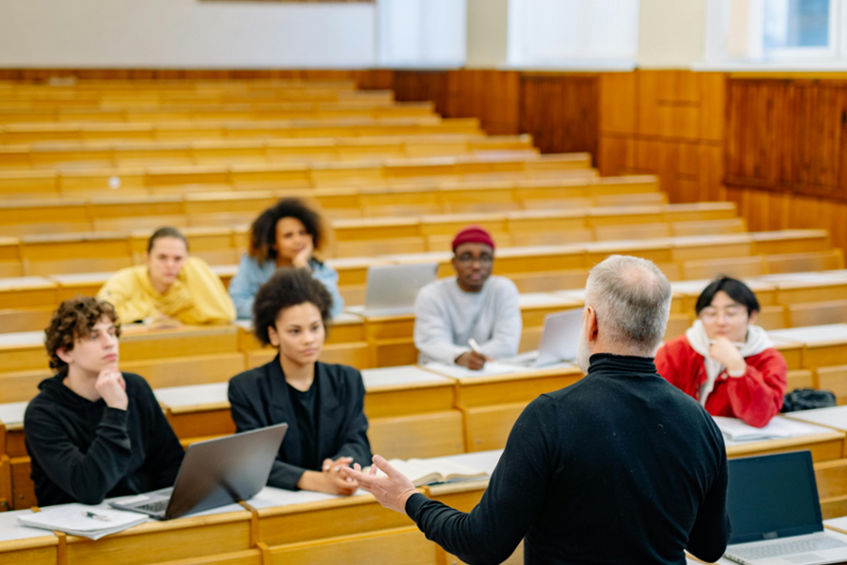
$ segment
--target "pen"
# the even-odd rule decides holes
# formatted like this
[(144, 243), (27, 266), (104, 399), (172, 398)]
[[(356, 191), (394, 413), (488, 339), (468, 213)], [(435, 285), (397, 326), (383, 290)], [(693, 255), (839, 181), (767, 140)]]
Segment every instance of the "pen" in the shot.
[(108, 515), (99, 514), (91, 511), (87, 511), (83, 513), (85, 517), (101, 521), (108, 522), (112, 520)]
[(473, 337), (468, 340), (468, 344), (475, 353), (482, 354), (480, 350), (480, 346), (479, 345)]

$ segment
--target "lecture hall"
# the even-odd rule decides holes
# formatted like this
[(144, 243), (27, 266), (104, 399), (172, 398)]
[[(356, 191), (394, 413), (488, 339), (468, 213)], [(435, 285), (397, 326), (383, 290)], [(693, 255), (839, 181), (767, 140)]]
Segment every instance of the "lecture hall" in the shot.
[[(339, 562), (417, 565), (584, 563), (789, 563), (738, 557), (810, 514), (801, 531), (847, 546), (847, 62), (847, 0), (0, 0), (0, 564), (298, 565)], [(161, 516), (126, 509), (166, 486)], [(764, 501), (740, 485), (747, 468), (755, 468)], [(788, 556), (795, 563), (847, 563), (806, 553)]]

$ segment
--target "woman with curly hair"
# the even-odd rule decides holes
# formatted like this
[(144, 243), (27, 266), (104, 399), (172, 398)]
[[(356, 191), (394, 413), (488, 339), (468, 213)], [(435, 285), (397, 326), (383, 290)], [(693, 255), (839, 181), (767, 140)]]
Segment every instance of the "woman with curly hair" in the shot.
[(318, 362), (322, 348), (332, 299), (324, 286), (302, 269), (282, 268), (257, 293), (254, 304), (254, 332), (259, 341), (278, 349), (278, 355), (269, 363), (242, 373), (230, 379), (228, 391), (232, 417), (238, 432), (284, 422), (289, 423), (289, 429), (270, 474), (268, 484), (279, 488), (312, 490), (336, 494), (352, 494), (358, 485), (342, 477), (340, 469), (353, 463), (368, 464), (371, 454), (367, 434), (368, 422), (363, 410), (364, 386), (360, 371), (348, 366)]
[(338, 291), (338, 274), (314, 256), (314, 251), (319, 249), (324, 239), (324, 232), (320, 215), (298, 198), (284, 198), (261, 214), (251, 225), (249, 251), (241, 257), (237, 273), (230, 282), (229, 292), (235, 305), (238, 318), (246, 319), (251, 317), (254, 297), (261, 286), (270, 279), (274, 272), (280, 267), (291, 267), (305, 269), (326, 287), (332, 297), (331, 317), (337, 316), (343, 308), (343, 300)]

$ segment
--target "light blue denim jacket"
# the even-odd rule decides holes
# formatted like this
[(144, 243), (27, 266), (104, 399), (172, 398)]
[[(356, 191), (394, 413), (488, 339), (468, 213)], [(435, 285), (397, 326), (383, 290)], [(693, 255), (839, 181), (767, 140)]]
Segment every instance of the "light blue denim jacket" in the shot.
[[(267, 260), (260, 264), (246, 253), (241, 257), (236, 275), (231, 279), (228, 290), (236, 309), (238, 319), (251, 319), (254, 298), (261, 285), (269, 279), (277, 269), (275, 261)], [(333, 302), (331, 313), (331, 317), (335, 317), (342, 312), (344, 302), (338, 290), (338, 273), (324, 263), (312, 258), (309, 262), (313, 277), (322, 283), (331, 294)]]

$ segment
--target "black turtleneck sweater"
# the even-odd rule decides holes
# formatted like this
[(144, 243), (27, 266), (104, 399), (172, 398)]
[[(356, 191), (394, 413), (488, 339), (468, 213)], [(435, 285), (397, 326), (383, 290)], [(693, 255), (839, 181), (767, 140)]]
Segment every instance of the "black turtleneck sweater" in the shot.
[(32, 477), (39, 506), (71, 502), (97, 504), (107, 497), (141, 493), (173, 484), (184, 454), (183, 449), (165, 417), (150, 387), (141, 376), (122, 372), (129, 401), (127, 411), (108, 407), (102, 399), (94, 402), (78, 395), (63, 384), (63, 376), (57, 375), (39, 383), (40, 392), (27, 406), (24, 421), (26, 444), (32, 463)]
[(704, 409), (657, 374), (652, 359), (598, 354), (592, 356), (588, 375), (572, 386), (541, 396), (528, 405), (512, 429), (504, 451), (479, 504), (467, 515), (417, 493), (408, 500), (405, 509), (427, 537), (468, 563), (498, 563), (505, 559), (525, 537), (525, 564), (684, 564), (684, 549), (709, 562), (719, 559), (725, 548), (729, 528), (725, 507), (727, 477), (726, 456), (721, 433)]

